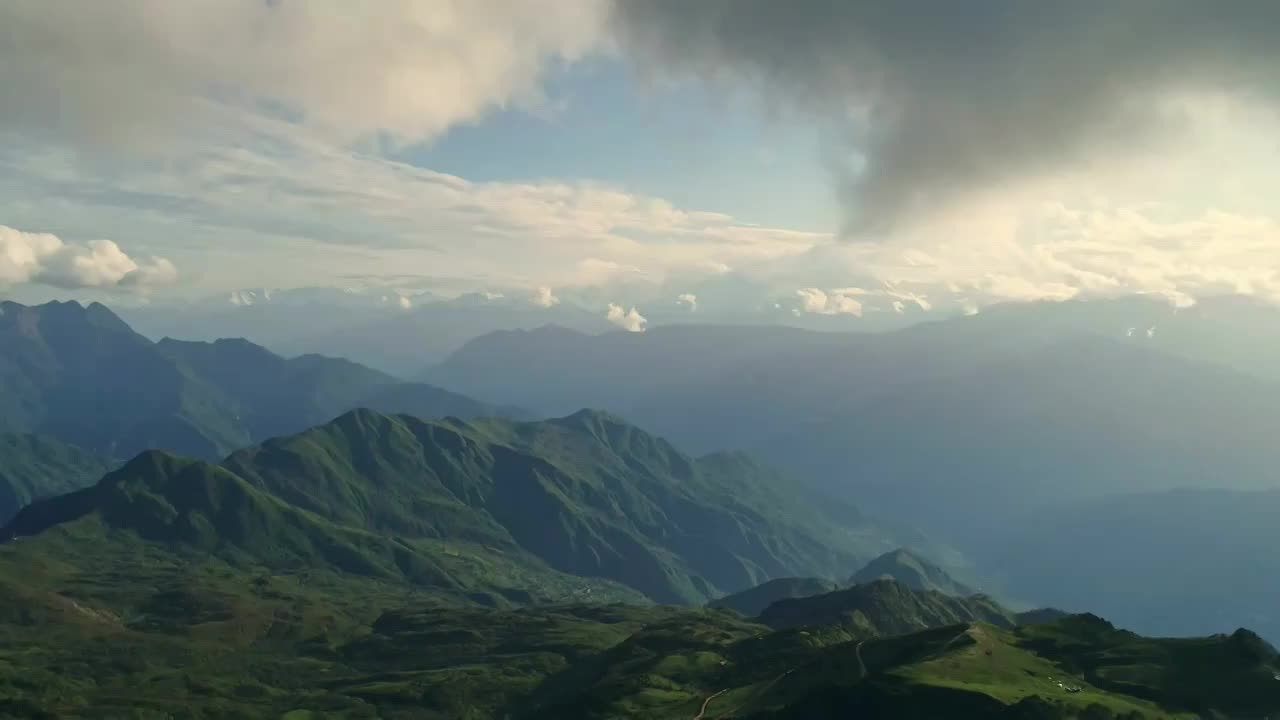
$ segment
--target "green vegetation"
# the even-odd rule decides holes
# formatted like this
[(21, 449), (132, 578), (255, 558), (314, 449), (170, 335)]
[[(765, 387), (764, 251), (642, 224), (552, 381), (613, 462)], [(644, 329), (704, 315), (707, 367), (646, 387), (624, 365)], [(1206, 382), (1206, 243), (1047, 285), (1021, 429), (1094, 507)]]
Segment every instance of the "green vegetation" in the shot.
[(112, 463), (72, 446), (50, 438), (35, 435), (0, 433), (0, 525), (7, 522), (22, 507), (37, 499), (67, 493), (87, 486), (95, 482), (112, 467)]
[(901, 548), (883, 555), (869, 563), (850, 578), (850, 584), (866, 583), (881, 579), (892, 579), (914, 589), (940, 592), (944, 594), (962, 597), (976, 594), (975, 590), (964, 584), (957, 581), (941, 568), (908, 549)]
[(89, 718), (212, 717), (464, 718), (522, 720), (697, 717), (734, 718), (1086, 718), (1261, 717), (1280, 708), (1274, 651), (1241, 635), (1169, 641), (1095, 630), (1089, 618), (1068, 617), (1057, 624), (1008, 630), (982, 624), (954, 625), (895, 637), (863, 639), (836, 625), (774, 631), (718, 611), (630, 605), (561, 605), (503, 609), (425, 602), (387, 584), (318, 574), (308, 578), (241, 571), (208, 560), (181, 576), (183, 585), (133, 591), (133, 598), (111, 597), (105, 587), (75, 586), (62, 593), (38, 594), (1, 582), (5, 610), (0, 625), (0, 716)]
[[(607, 415), (587, 412), (542, 423), (426, 421), (360, 410), (313, 430), (238, 453), (219, 466), (156, 451), (141, 454), (92, 486), (34, 503), (21, 510), (0, 536), (0, 717), (119, 718), (405, 718), (499, 720), (872, 717), (1026, 718), (1257, 717), (1280, 711), (1276, 651), (1250, 632), (1188, 640), (1155, 640), (1117, 630), (1095, 617), (1034, 613), (1032, 626), (984, 596), (957, 598), (884, 579), (828, 593), (772, 602), (755, 621), (721, 610), (649, 605), (639, 592), (700, 602), (725, 579), (766, 576), (772, 567), (834, 569), (853, 560), (866, 531), (827, 520), (838, 515), (783, 496), (769, 474), (736, 455), (696, 460)], [(818, 587), (823, 581), (789, 580), (781, 588)], [(701, 570), (718, 564), (738, 568), (728, 576)]]
[(519, 548), (565, 573), (620, 581), (660, 602), (696, 603), (776, 577), (801, 573), (838, 577), (887, 543), (874, 527), (844, 526), (824, 519), (810, 503), (785, 496), (781, 480), (743, 458), (691, 459), (664, 442), (604, 413), (584, 411), (564, 419), (527, 423), (488, 419), (429, 421), (362, 410), (348, 413), (327, 425), (231, 455), (223, 465), (258, 488), (341, 525), (405, 537), (462, 540), (499, 548)]
[(854, 629), (865, 637), (903, 634), (927, 628), (973, 622), (983, 622), (1009, 628), (1018, 622), (1015, 615), (988, 597), (979, 595), (963, 598), (952, 597), (935, 591), (919, 591), (892, 580), (877, 581), (810, 597), (781, 600), (769, 606), (759, 617), (760, 622), (774, 628), (785, 628), (809, 625), (843, 625)]

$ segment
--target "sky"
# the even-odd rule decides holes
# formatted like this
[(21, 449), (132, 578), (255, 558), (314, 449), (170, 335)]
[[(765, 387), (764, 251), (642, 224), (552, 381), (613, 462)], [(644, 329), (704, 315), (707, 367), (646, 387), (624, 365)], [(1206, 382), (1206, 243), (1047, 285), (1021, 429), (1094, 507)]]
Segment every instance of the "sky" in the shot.
[(120, 303), (160, 303), (256, 287), (369, 287), (411, 294), (507, 293), (544, 308), (571, 299), (636, 328), (647, 305), (679, 306), (691, 313), (765, 312), (858, 318), (874, 313), (973, 311), (992, 302), (1150, 293), (1182, 306), (1209, 295), (1236, 293), (1280, 301), (1280, 117), (1279, 5), (1255, 0), (1216, 6), (1192, 0), (1082, 1), (1052, 7), (1017, 1), (728, 0), (386, 0), (375, 4), (328, 0), (120, 0), (110, 3), (9, 0), (0, 5), (0, 293), (26, 301), (90, 294)]

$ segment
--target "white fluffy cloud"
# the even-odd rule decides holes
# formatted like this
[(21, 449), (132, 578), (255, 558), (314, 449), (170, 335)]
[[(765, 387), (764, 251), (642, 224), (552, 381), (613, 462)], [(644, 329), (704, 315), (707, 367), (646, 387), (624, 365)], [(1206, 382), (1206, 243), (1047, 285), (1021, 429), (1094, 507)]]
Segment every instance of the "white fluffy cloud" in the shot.
[(678, 296), (677, 301), (678, 304), (688, 308), (690, 312), (697, 312), (697, 295), (690, 293), (685, 293)]
[(73, 134), (95, 140), (136, 140), (200, 122), (212, 105), (258, 113), (268, 109), (344, 140), (381, 137), (404, 141), (428, 140), (456, 124), (472, 121), (494, 106), (540, 106), (540, 75), (552, 63), (577, 59), (598, 46), (608, 6), (606, 0), (387, 0), (375, 3), (353, 3), (340, 0), (186, 0), (121, 0), (109, 3), (52, 3), (41, 0), (14, 0), (0, 6), (5, 42), (0, 43), (0, 83), (9, 98), (24, 99), (0, 105), (0, 122)]
[(31, 233), (0, 225), (0, 286), (10, 286), (25, 283), (39, 283), (65, 289), (129, 287), (144, 288), (173, 283), (177, 278), (177, 269), (168, 259), (152, 257), (139, 262), (129, 256), (113, 241), (101, 239), (81, 244), (67, 244), (55, 235), (44, 233)]
[(803, 288), (794, 292), (800, 303), (796, 313), (804, 313), (826, 315), (851, 315), (861, 317), (863, 309), (862, 303), (854, 296), (862, 293), (856, 289), (839, 289), (828, 292), (817, 288)]
[(545, 308), (549, 308), (559, 304), (561, 302), (560, 298), (556, 296), (551, 288), (543, 286), (535, 289), (531, 302), (536, 306)]
[(618, 304), (609, 304), (606, 316), (609, 322), (629, 332), (644, 332), (648, 320), (633, 307), (628, 311)]

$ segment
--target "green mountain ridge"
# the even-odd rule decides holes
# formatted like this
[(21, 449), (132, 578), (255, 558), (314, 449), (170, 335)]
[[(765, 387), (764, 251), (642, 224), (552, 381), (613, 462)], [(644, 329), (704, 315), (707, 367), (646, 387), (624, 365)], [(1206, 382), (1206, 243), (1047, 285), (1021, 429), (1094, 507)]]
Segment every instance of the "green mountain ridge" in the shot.
[(697, 603), (775, 577), (809, 571), (834, 576), (883, 548), (888, 539), (850, 510), (860, 524), (845, 526), (829, 520), (807, 500), (787, 496), (776, 475), (740, 457), (728, 465), (723, 457), (695, 459), (608, 414), (588, 411), (549, 421), (524, 423), (492, 419), (428, 421), (358, 409), (320, 427), (230, 455), (223, 466), (272, 494), (341, 524), (411, 537), (462, 538), (499, 547), (520, 547), (566, 573), (617, 580), (661, 602)]
[(1018, 621), (1016, 615), (987, 596), (953, 597), (934, 590), (917, 590), (897, 581), (883, 579), (813, 596), (780, 600), (769, 605), (759, 616), (759, 622), (777, 629), (814, 625), (843, 625), (872, 636), (899, 635), (939, 626), (980, 622), (1006, 628), (1015, 626)]
[[(553, 588), (587, 587), (594, 582), (566, 577), (512, 546), (499, 552), (458, 540), (450, 546), (374, 533), (333, 523), (272, 496), (220, 466), (149, 450), (105, 477), (96, 485), (27, 506), (0, 533), (0, 538), (21, 550), (45, 551), (57, 558), (68, 549), (61, 541), (122, 535), (197, 563), (209, 556), (236, 568), (260, 568), (287, 573), (327, 572), (387, 582), (400, 582), (447, 596), (484, 595), (532, 601), (540, 584), (552, 589), (544, 597), (568, 597)], [(640, 600), (639, 594), (595, 583), (617, 597)], [(521, 582), (502, 583), (503, 573), (514, 568)]]
[(20, 512), (0, 536), (30, 537), (56, 526), (94, 521), (110, 530), (134, 532), (144, 540), (215, 555), (225, 561), (288, 570), (315, 568), (460, 592), (480, 583), (457, 582), (439, 566), (432, 552), (457, 545), (483, 557), (508, 556), (551, 572), (618, 582), (661, 602), (700, 604), (724, 593), (800, 572), (841, 575), (890, 543), (874, 526), (831, 523), (806, 500), (787, 494), (779, 478), (740, 455), (695, 459), (612, 416), (587, 410), (552, 421), (524, 423), (492, 419), (428, 421), (408, 416), (388, 416), (364, 409), (348, 412), (328, 424), (234, 453), (219, 466), (153, 451), (145, 452), (92, 487), (31, 505)]

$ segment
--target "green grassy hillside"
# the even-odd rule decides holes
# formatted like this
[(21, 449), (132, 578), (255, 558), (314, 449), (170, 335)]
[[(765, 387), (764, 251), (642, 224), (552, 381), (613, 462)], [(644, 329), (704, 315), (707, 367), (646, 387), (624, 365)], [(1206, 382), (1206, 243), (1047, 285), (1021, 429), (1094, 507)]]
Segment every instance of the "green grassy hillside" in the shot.
[(0, 433), (0, 527), (22, 507), (37, 499), (67, 493), (87, 486), (95, 482), (113, 466), (112, 462), (51, 438), (27, 434)]

